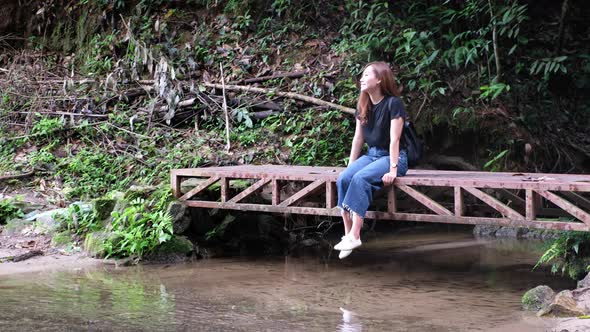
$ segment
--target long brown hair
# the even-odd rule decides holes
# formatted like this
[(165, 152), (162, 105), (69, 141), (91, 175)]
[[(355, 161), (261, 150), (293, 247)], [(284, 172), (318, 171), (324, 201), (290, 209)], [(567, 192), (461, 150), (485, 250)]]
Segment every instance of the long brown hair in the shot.
[[(384, 62), (371, 62), (364, 67), (362, 72), (371, 65), (377, 79), (381, 81), (379, 85), (384, 96), (400, 96), (401, 92), (397, 84), (393, 73), (389, 65)], [(357, 105), (358, 117), (363, 125), (367, 123), (369, 110), (373, 105), (369, 95), (367, 92), (361, 92)]]

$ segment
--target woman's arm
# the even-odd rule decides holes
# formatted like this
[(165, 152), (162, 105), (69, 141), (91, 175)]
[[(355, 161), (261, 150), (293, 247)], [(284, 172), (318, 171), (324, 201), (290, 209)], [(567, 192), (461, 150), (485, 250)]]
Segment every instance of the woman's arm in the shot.
[(352, 142), (352, 146), (350, 154), (349, 162), (349, 166), (352, 162), (356, 161), (360, 155), (364, 142), (364, 138), (362, 130), (362, 126), (359, 120), (357, 118), (356, 123), (356, 125), (354, 137)]
[(390, 145), (389, 149), (390, 155), (390, 168), (389, 172), (383, 176), (382, 180), (385, 185), (392, 185), (397, 175), (397, 165), (399, 158), (399, 150), (400, 140), (404, 124), (404, 119), (401, 117), (399, 117), (391, 120), (390, 133)]

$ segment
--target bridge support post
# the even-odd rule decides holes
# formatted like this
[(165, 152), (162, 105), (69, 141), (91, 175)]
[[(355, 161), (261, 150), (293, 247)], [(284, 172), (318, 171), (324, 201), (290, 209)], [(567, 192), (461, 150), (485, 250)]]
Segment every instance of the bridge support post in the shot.
[(464, 215), (464, 203), (463, 199), (462, 188), (458, 186), (454, 187), (454, 208), (455, 216), (460, 217)]
[(395, 185), (391, 185), (388, 189), (388, 213), (396, 213), (397, 211), (397, 204), (395, 190)]
[(538, 210), (540, 205), (539, 203), (540, 199), (539, 195), (531, 189), (526, 189), (525, 197), (526, 215), (526, 219), (531, 221), (536, 219)]

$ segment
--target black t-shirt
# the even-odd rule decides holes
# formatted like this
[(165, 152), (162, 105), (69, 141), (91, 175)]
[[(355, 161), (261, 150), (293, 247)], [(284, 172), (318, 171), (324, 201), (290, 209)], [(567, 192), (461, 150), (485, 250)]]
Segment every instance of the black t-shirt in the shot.
[[(378, 103), (371, 108), (368, 113), (368, 119), (366, 124), (362, 126), (364, 139), (369, 147), (376, 147), (383, 148), (388, 150), (390, 142), (390, 134), (391, 120), (401, 117), (405, 120), (406, 116), (405, 108), (400, 98), (393, 96), (386, 96)], [(358, 112), (357, 110), (355, 117), (358, 118)]]

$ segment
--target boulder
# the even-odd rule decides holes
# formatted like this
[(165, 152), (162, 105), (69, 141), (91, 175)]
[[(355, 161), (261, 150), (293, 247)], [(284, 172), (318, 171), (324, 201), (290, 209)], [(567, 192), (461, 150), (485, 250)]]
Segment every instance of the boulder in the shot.
[(477, 225), (474, 227), (473, 234), (477, 237), (491, 237), (495, 236), (495, 234), (501, 227), (502, 226), (488, 225)]
[(523, 295), (522, 300), (522, 305), (524, 310), (538, 311), (542, 308), (551, 303), (555, 295), (555, 293), (550, 287), (545, 285), (541, 285), (534, 288), (528, 291)]
[(524, 233), (523, 229), (514, 227), (502, 227), (494, 233), (497, 239), (498, 238), (516, 239), (523, 236), (521, 235), (524, 234)]
[(125, 193), (116, 191), (118, 192), (114, 192), (109, 195), (110, 198), (116, 201), (115, 205), (112, 210), (111, 213), (114, 211), (121, 213), (128, 207), (129, 203), (125, 198)]
[(93, 199), (92, 203), (93, 209), (96, 215), (98, 221), (102, 222), (103, 224), (107, 222), (111, 217), (111, 213), (114, 209), (117, 203), (117, 199), (104, 197), (102, 198)]
[(87, 234), (85, 238), (84, 245), (84, 250), (88, 252), (91, 257), (100, 258), (104, 258), (107, 254), (105, 247), (105, 241), (114, 235), (109, 232), (98, 231), (96, 232), (92, 232)]
[(157, 190), (159, 188), (156, 186), (152, 186), (146, 185), (142, 186), (138, 185), (132, 185), (126, 192), (124, 198), (129, 200), (132, 199), (139, 197), (147, 198), (150, 194)]
[(577, 283), (577, 288), (583, 288), (590, 287), (590, 273), (588, 273), (585, 278), (584, 278)]
[(161, 244), (150, 253), (144, 256), (144, 260), (148, 262), (159, 263), (169, 263), (182, 262), (188, 260), (193, 252), (196, 250), (194, 245), (187, 237), (174, 235), (171, 239)]
[(182, 202), (178, 201), (173, 201), (168, 205), (167, 213), (172, 217), (173, 227), (173, 234), (181, 234), (185, 232), (189, 228), (191, 221), (191, 216), (186, 205)]
[(37, 214), (35, 219), (37, 223), (37, 227), (40, 232), (54, 232), (58, 230), (62, 227), (62, 222), (56, 219), (60, 217), (66, 217), (69, 212), (67, 208), (56, 209), (47, 211)]
[(587, 319), (573, 318), (568, 318), (566, 319), (562, 319), (558, 322), (556, 326), (551, 329), (552, 332), (590, 332), (590, 320), (586, 318)]
[(582, 316), (586, 314), (586, 310), (578, 305), (577, 301), (574, 298), (572, 292), (568, 290), (564, 290), (556, 295), (553, 301), (547, 306), (538, 311), (537, 316), (544, 316), (567, 317), (578, 316)]
[(582, 308), (587, 312), (585, 313), (590, 313), (590, 287), (587, 287), (583, 288), (579, 288), (572, 291), (572, 295), (575, 300), (576, 300), (578, 307)]

